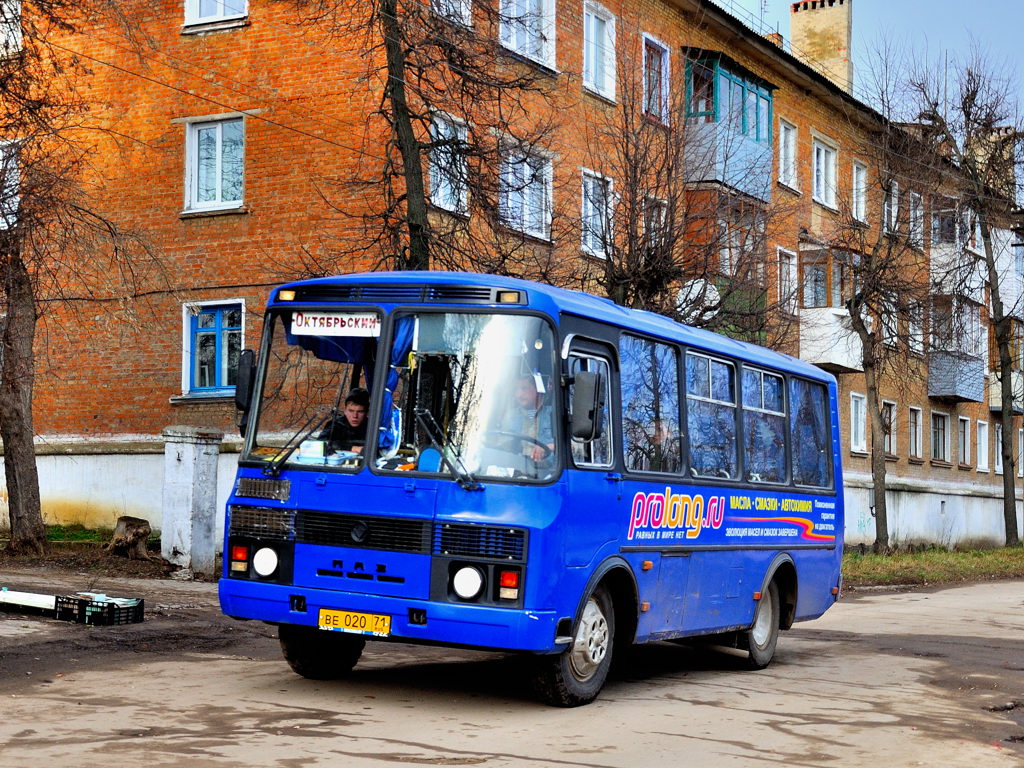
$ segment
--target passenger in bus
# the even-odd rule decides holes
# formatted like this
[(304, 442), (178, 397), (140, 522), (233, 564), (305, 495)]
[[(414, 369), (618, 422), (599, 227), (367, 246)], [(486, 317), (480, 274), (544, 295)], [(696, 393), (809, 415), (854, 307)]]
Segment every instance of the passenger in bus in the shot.
[(516, 379), (512, 406), (503, 419), (500, 431), (530, 439), (523, 441), (523, 454), (538, 462), (552, 455), (554, 445), (552, 407), (544, 402), (544, 393), (538, 390), (537, 380), (533, 374), (524, 374)]
[(365, 444), (367, 429), (366, 417), (369, 405), (369, 394), (366, 389), (358, 387), (351, 390), (346, 397), (342, 412), (335, 415), (331, 423), (319, 434), (317, 439), (328, 441), (328, 447), (331, 452), (345, 451), (361, 453)]

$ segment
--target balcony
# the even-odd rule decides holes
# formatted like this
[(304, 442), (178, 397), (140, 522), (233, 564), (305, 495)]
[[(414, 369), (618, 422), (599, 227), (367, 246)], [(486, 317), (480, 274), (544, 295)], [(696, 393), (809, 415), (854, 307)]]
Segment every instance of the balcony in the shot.
[(848, 311), (842, 308), (821, 307), (800, 309), (800, 359), (835, 373), (846, 373), (862, 371), (862, 346), (858, 336), (852, 327)]
[[(1013, 413), (1019, 415), (1024, 413), (1024, 371), (1012, 371), (1011, 376), (1011, 382), (1013, 406)], [(1002, 398), (1000, 377), (993, 371), (988, 378), (988, 394), (989, 410), (998, 412), (1001, 408)]]
[(764, 202), (769, 199), (773, 157), (771, 145), (759, 142), (737, 133), (724, 122), (706, 122), (692, 118), (687, 121), (687, 146), (685, 156), (685, 167), (686, 181), (690, 183), (719, 183)]
[(948, 351), (934, 350), (929, 353), (929, 362), (928, 397), (951, 402), (985, 402), (985, 363), (983, 358), (958, 351)]

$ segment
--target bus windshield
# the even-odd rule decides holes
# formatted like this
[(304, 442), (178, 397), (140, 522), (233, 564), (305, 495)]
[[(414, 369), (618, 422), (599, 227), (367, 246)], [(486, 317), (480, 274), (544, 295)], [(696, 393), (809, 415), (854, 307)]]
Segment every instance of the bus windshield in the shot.
[(548, 479), (558, 466), (555, 435), (554, 358), (553, 331), (546, 321), (538, 317), (506, 314), (419, 312), (399, 315), (395, 323), (382, 412), (384, 425), (378, 436), (378, 467), (391, 470), (451, 473), (464, 484), (483, 478)]
[[(374, 312), (295, 312), (272, 316), (262, 390), (247, 459), (265, 463), (265, 472), (276, 473), (285, 464), (358, 470), (369, 459), (381, 471), (435, 473), (452, 477), (467, 487), (480, 479), (548, 480), (559, 465), (555, 438), (554, 335), (548, 322), (536, 316), (461, 312), (398, 313), (386, 344), (380, 341), (381, 317)], [(380, 349), (386, 349), (383, 381), (374, 381)]]

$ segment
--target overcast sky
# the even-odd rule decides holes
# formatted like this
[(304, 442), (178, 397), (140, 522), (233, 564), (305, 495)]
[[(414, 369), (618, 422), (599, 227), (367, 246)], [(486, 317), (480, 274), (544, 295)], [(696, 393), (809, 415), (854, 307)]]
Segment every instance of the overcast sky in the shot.
[[(1024, 0), (846, 0), (852, 3), (853, 21), (853, 53), (855, 73), (866, 70), (865, 58), (880, 40), (889, 39), (892, 43), (907, 47), (919, 59), (923, 56), (932, 61), (940, 61), (947, 50), (951, 59), (970, 50), (972, 41), (986, 51), (992, 63), (1015, 74), (1018, 93), (1024, 88)], [(790, 0), (712, 0), (747, 22), (752, 18), (770, 29), (780, 31), (789, 40)], [(1024, 101), (1019, 95), (1018, 104)]]

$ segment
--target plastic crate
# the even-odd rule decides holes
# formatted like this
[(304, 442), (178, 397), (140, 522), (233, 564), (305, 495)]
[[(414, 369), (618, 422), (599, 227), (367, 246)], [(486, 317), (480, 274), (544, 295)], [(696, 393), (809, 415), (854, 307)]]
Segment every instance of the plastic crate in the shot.
[(58, 619), (93, 625), (119, 625), (143, 622), (144, 613), (144, 599), (134, 599), (94, 600), (88, 597), (72, 596), (55, 596), (55, 614)]

